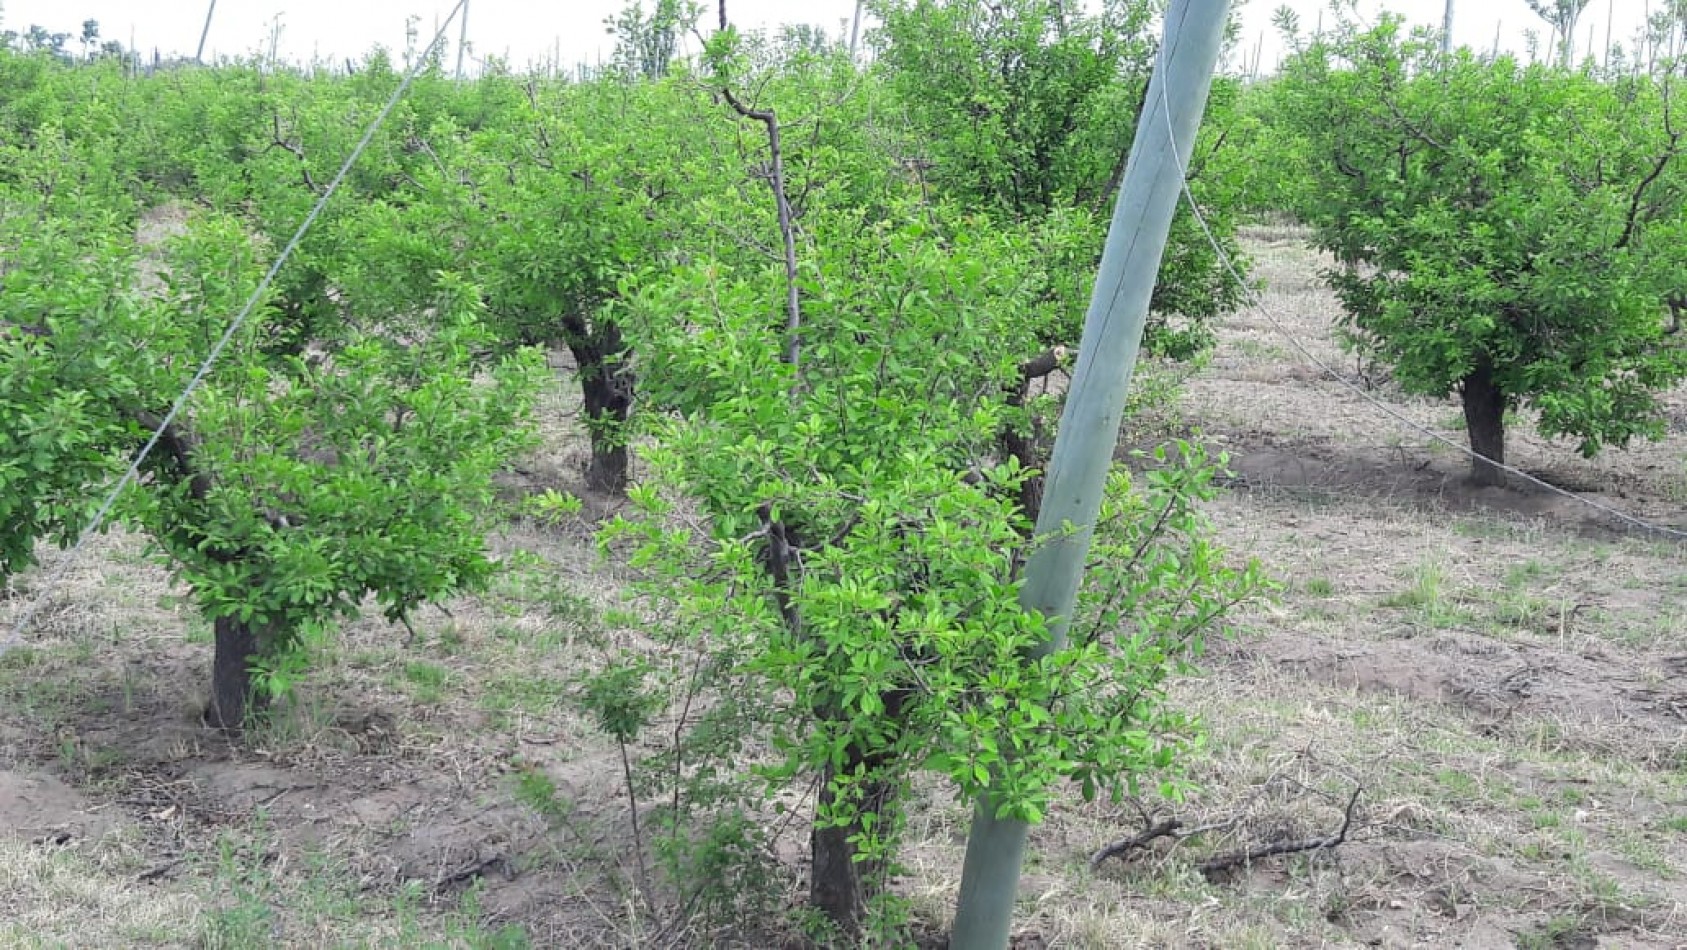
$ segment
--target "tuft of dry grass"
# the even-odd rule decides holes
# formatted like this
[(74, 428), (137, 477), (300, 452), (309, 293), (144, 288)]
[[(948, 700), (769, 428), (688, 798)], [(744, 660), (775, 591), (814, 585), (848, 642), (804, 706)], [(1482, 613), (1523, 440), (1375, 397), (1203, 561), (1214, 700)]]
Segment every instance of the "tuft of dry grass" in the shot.
[(11, 947), (39, 947), (60, 946), (93, 947), (192, 946), (203, 931), (207, 907), (200, 895), (185, 889), (135, 887), (130, 868), (142, 860), (133, 840), (104, 840), (91, 847), (67, 848), (0, 837), (0, 945)]

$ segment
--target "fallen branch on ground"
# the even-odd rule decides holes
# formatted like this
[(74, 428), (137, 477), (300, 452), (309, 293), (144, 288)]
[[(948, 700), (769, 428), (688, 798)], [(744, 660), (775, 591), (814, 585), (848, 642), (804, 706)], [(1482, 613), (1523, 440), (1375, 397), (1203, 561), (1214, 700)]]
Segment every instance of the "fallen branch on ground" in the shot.
[(1145, 847), (1153, 841), (1163, 837), (1183, 838), (1188, 835), (1178, 833), (1184, 824), (1180, 819), (1172, 818), (1151, 825), (1138, 834), (1111, 843), (1094, 853), (1090, 861), (1090, 866), (1092, 870), (1111, 857), (1122, 855), (1134, 850)]
[[(1324, 837), (1277, 842), (1219, 855), (1201, 862), (1197, 867), (1208, 880), (1227, 870), (1272, 856), (1333, 848), (1345, 842), (1350, 832), (1355, 808), (1364, 788), (1360, 786), (1355, 788), (1345, 808), (1343, 822), (1337, 834)], [(1217, 831), (1230, 830), (1240, 823), (1239, 817), (1187, 829), (1182, 819), (1172, 818), (1154, 821), (1144, 812), (1144, 829), (1136, 834), (1115, 841), (1094, 852), (1090, 861), (1091, 870), (1095, 869), (1110, 858), (1122, 856), (1147, 847), (1154, 841), (1164, 838), (1178, 841)]]
[(1222, 872), (1272, 856), (1320, 850), (1332, 849), (1345, 842), (1351, 828), (1354, 810), (1357, 802), (1364, 790), (1363, 785), (1355, 788), (1345, 810), (1343, 822), (1339, 831), (1334, 835), (1319, 838), (1288, 841), (1243, 850), (1213, 857), (1199, 864), (1197, 868), (1209, 881)]

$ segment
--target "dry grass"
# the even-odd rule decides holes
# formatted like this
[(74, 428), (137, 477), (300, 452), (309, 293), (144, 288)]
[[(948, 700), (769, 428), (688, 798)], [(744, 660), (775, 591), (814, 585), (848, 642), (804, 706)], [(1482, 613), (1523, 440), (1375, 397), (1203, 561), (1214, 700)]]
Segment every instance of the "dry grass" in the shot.
[[(1022, 945), (1081, 947), (1676, 947), (1687, 927), (1687, 568), (1681, 549), (1617, 533), (1570, 502), (1535, 493), (1467, 491), (1460, 459), (1384, 419), (1354, 394), (1308, 369), (1268, 319), (1246, 312), (1227, 322), (1215, 357), (1161, 421), (1232, 453), (1236, 484), (1209, 509), (1222, 540), (1237, 553), (1259, 557), (1284, 584), (1282, 597), (1243, 616), (1244, 635), (1212, 650), (1205, 675), (1180, 683), (1176, 699), (1206, 718), (1211, 739), (1188, 769), (1200, 790), (1179, 803), (1058, 803), (1035, 833), (1019, 911)], [(132, 536), (109, 535), (51, 593), (29, 647), (0, 658), (0, 894), (0, 946), (519, 946), (514, 926), (535, 946), (712, 945), (730, 940), (696, 933), (662, 934), (633, 897), (618, 757), (569, 701), (569, 677), (611, 651), (643, 648), (640, 633), (601, 625), (626, 579), (591, 550), (588, 524), (548, 527), (521, 522), (495, 540), (509, 567), (492, 592), (422, 618), (417, 642), (373, 619), (356, 622), (322, 650), (318, 670), (270, 728), (238, 748), (204, 732), (195, 715), (208, 665), (208, 633)], [(1518, 427), (1514, 457), (1644, 516), (1682, 521), (1687, 436), (1586, 462)], [(1269, 309), (1322, 359), (1362, 377), (1329, 333), (1336, 305), (1314, 280), (1317, 262), (1290, 228), (1251, 235)], [(968, 809), (932, 785), (913, 809), (905, 891), (921, 920), (940, 925), (953, 906)], [(561, 384), (546, 408), (548, 451), (527, 463), (509, 490), (575, 489), (581, 460), (571, 387)], [(1211, 882), (1196, 869), (1201, 858), (1245, 846), (1332, 833), (1354, 788), (1363, 787), (1350, 839), (1335, 850), (1271, 858)], [(1212, 830), (1089, 868), (1093, 851), (1141, 829), (1144, 811)], [(1423, 424), (1457, 435), (1452, 402), (1404, 399), (1373, 372), (1374, 391)], [(0, 605), (0, 622), (17, 611), (40, 572)], [(794, 831), (780, 850), (794, 876), (802, 840)]]

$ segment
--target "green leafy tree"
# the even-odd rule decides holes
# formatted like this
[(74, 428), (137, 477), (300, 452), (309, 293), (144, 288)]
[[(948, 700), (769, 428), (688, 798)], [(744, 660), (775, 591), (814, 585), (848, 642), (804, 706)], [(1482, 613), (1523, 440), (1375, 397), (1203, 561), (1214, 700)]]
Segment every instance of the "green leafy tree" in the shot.
[[(897, 919), (886, 890), (910, 781), (921, 770), (944, 776), (964, 799), (992, 786), (1015, 815), (1038, 821), (1063, 779), (1077, 780), (1088, 794), (1120, 792), (1146, 774), (1167, 775), (1191, 734), (1185, 721), (1161, 703), (1165, 678), (1198, 651), (1202, 636), (1255, 581), (1225, 564), (1193, 506), (1210, 492), (1211, 466), (1195, 451), (1135, 488), (1121, 477), (1111, 493), (1093, 574), (1072, 646), (1028, 667), (1017, 658), (1048, 636), (1044, 619), (1016, 605), (1026, 530), (1015, 500), (1023, 471), (987, 462), (1004, 406), (1001, 383), (1019, 371), (1003, 345), (1036, 266), (1024, 252), (977, 229), (948, 230), (941, 241), (925, 226), (864, 228), (838, 221), (824, 229), (832, 238), (810, 263), (828, 293), (807, 297), (800, 371), (780, 362), (784, 339), (761, 319), (766, 300), (779, 300), (781, 278), (709, 265), (682, 270), (638, 296), (634, 334), (646, 383), (682, 412), (656, 429), (658, 445), (645, 451), (651, 481), (630, 496), (640, 514), (610, 530), (609, 539), (635, 542), (642, 587), (683, 636), (706, 646), (731, 702), (715, 708), (696, 728), (716, 737), (729, 731), (707, 720), (751, 721), (780, 755), (763, 774), (777, 786), (813, 774), (821, 784), (812, 837), (811, 904), (845, 933), (879, 933)], [(661, 488), (697, 500), (709, 517), (706, 528), (670, 527)]]
[(180, 391), (204, 344), (257, 284), (257, 250), (235, 222), (212, 217), (194, 221), (189, 233), (172, 244), (168, 267), (170, 322), (143, 342), (142, 351), (168, 370), (149, 382), (150, 401), (129, 410), (140, 425), (163, 432), (158, 449), (148, 460), (146, 490), (132, 496), (125, 515), (153, 536), (217, 629), (209, 722), (233, 730), (301, 673), (309, 637), (355, 611), (372, 594), (389, 620), (403, 623), (418, 606), (485, 584), (492, 568), (482, 541), (491, 511), (491, 476), (532, 441), (531, 412), (539, 368), (530, 351), (483, 369), (481, 357), (492, 339), (482, 326), (479, 291), (448, 274), (438, 276), (428, 316), (396, 314), (383, 333), (354, 330), (303, 355), (270, 356), (258, 345), (267, 313), (196, 395), (186, 413), (165, 427), (160, 397)]
[(130, 443), (130, 426), (105, 410), (112, 401), (132, 399), (138, 393), (131, 340), (144, 336), (152, 320), (133, 283), (140, 260), (132, 238), (137, 206), (123, 175), (120, 118), (103, 96), (70, 98), (112, 74), (92, 68), (77, 76), (53, 59), (0, 51), (0, 208), (0, 487), (0, 580), (33, 564), (37, 539), (74, 540), (92, 511), (91, 486), (112, 477), (120, 467), (119, 456)]
[(1150, 28), (1154, 11), (1149, 3), (1109, 3), (1100, 17), (1073, 11), (1057, 0), (1014, 0), (1001, 4), (970, 0), (902, 0), (878, 4), (875, 13), (883, 20), (881, 61), (911, 116), (928, 141), (931, 183), (971, 206), (1003, 211), (1018, 217), (1040, 214), (1060, 205), (1105, 208), (1117, 182), (1118, 156), (1127, 151), (1136, 105), (1144, 90), (1156, 47)]
[(41, 217), (11, 193), (0, 198), (0, 243), (8, 263), (0, 277), (0, 579), (33, 565), (35, 540), (45, 537), (67, 544), (82, 530), (91, 512), (91, 488), (114, 474), (120, 449), (130, 443), (131, 432), (105, 409), (112, 402), (133, 401), (137, 394), (127, 362), (133, 358), (124, 341), (138, 338), (146, 323), (131, 287), (136, 256), (125, 232), (89, 214), (76, 220)]
[[(706, 126), (687, 171), (726, 183), (689, 207), (698, 229), (673, 249), (675, 262), (629, 272), (614, 308), (630, 341), (646, 400), (668, 411), (649, 419), (648, 479), (629, 493), (634, 512), (607, 531), (606, 544), (628, 546), (650, 614), (663, 617), (675, 648), (695, 650), (718, 699), (690, 728), (693, 774), (715, 775), (755, 742), (768, 742), (776, 755), (759, 772), (775, 789), (809, 776), (820, 786), (811, 837), (810, 904), (839, 932), (875, 942), (899, 941), (897, 905), (884, 885), (894, 870), (905, 799), (915, 773), (934, 772), (968, 798), (990, 783), (1016, 815), (1037, 821), (1061, 782), (1073, 778), (1091, 792), (1116, 791), (1172, 763), (1189, 738), (1187, 723), (1160, 703), (1161, 687), (1229, 605), (1254, 587), (1254, 574), (1225, 565), (1193, 510), (1213, 472), (1196, 452), (1135, 488), (1120, 478), (1110, 496), (1106, 546), (1116, 570), (1098, 572), (1073, 644), (1032, 665), (1019, 658), (1047, 636), (1047, 621), (1016, 603), (1028, 527), (1019, 489), (1028, 474), (997, 442), (1025, 363), (1043, 350), (1044, 323), (1067, 317), (1045, 294), (1063, 262), (1048, 260), (1046, 234), (933, 201), (835, 105), (852, 74), (803, 72), (755, 76), (756, 102), (728, 98), (731, 113)], [(744, 79), (731, 32), (710, 42), (717, 73)], [(1125, 614), (1143, 619), (1132, 635), (1111, 626)], [(678, 498), (703, 518), (675, 516)], [(746, 165), (761, 179), (733, 185)], [(728, 169), (701, 170), (724, 153)]]
[(71, 38), (71, 34), (66, 32), (53, 32), (37, 24), (31, 24), (24, 36), (24, 41), (27, 49), (33, 52), (45, 52), (57, 57), (66, 57), (65, 49)]
[[(1054, 212), (1086, 214), (1087, 242), (1073, 261), (1075, 273), (1091, 274), (1101, 252), (1106, 216), (1125, 169), (1137, 117), (1157, 52), (1154, 24), (1161, 5), (1143, 0), (1109, 0), (1093, 13), (1061, 0), (881, 0), (872, 7), (882, 21), (878, 66), (887, 77), (916, 137), (898, 144), (912, 167), (935, 192), (971, 208), (1030, 221)], [(1179, 212), (1157, 284), (1146, 345), (1151, 354), (1187, 358), (1212, 344), (1211, 321), (1240, 303), (1240, 288), (1222, 265), (1211, 240), (1187, 212)], [(1247, 167), (1245, 153), (1225, 144), (1238, 117), (1239, 83), (1218, 81), (1191, 169), (1191, 187), (1206, 210), (1212, 234), (1232, 260), (1244, 258), (1233, 238)], [(1075, 345), (1084, 299), (1080, 290), (1069, 303), (1072, 321), (1056, 344)]]
[(1363, 32), (1348, 24), (1290, 60), (1280, 91), (1285, 120), (1304, 141), (1311, 182), (1304, 214), (1339, 265), (1327, 275), (1343, 302), (1353, 344), (1393, 366), (1396, 380), (1410, 392), (1431, 396), (1459, 393), (1476, 462), (1471, 475), (1481, 484), (1502, 484), (1507, 413), (1532, 407), (1544, 434), (1576, 438), (1584, 454), (1663, 431), (1656, 393), (1687, 375), (1687, 349), (1665, 324), (1666, 303), (1682, 291), (1684, 207), (1681, 131), (1671, 113), (1671, 81), (1641, 75), (1609, 82), (1503, 58), (1484, 63), (1464, 52), (1444, 62), (1430, 36), (1405, 33), (1398, 18)]
[[(97, 65), (70, 71), (41, 58), (0, 53), (0, 83), (21, 93), (0, 107), (0, 122), (30, 131), (0, 140), (0, 290), (0, 573), (28, 567), (38, 539), (68, 540), (80, 533), (105, 484), (155, 430), (161, 438), (115, 513), (151, 536), (217, 628), (209, 721), (233, 729), (303, 672), (310, 640), (373, 597), (386, 617), (403, 622), (420, 605), (484, 584), (491, 568), (481, 542), (492, 514), (491, 475), (530, 443), (540, 364), (531, 350), (498, 345), (479, 286), (453, 274), (448, 256), (398, 282), (365, 279), (353, 264), (365, 248), (400, 247), (379, 214), (328, 213), (302, 251), (329, 306), (309, 322), (268, 296), (179, 415), (165, 425), (167, 411), (255, 287), (291, 211), (295, 228), (334, 170), (325, 158), (360, 132), (347, 116), (392, 88), (382, 76), (315, 86), (281, 109), (287, 76), (259, 81), (245, 68), (135, 82), (132, 96), (99, 95), (101, 84), (126, 81), (115, 68)], [(408, 121), (374, 142), (367, 167), (347, 185), (377, 207), (413, 165), (436, 161), (422, 149), (404, 150)], [(166, 200), (179, 187), (226, 211), (201, 211), (163, 251), (141, 252), (135, 234), (139, 200)], [(131, 146), (137, 141), (189, 145), (162, 158)], [(427, 105), (441, 122), (450, 110), (437, 101)]]
[[(595, 491), (621, 492), (627, 481), (627, 427), (635, 393), (617, 328), (604, 312), (622, 269), (658, 255), (670, 223), (661, 214), (682, 186), (663, 150), (683, 129), (668, 133), (676, 85), (608, 80), (577, 86), (524, 86), (508, 76), (491, 75), (465, 87), (444, 81), (432, 65), (423, 71), (343, 187), (345, 195), (328, 208), (277, 279), (279, 317), (268, 326), (267, 349), (290, 355), (354, 325), (378, 325), (382, 307), (418, 308), (437, 269), (465, 273), (484, 291), (487, 323), (504, 351), (530, 345), (566, 348), (572, 356), (592, 448), (585, 481)], [(286, 240), (334, 172), (333, 163), (362, 133), (356, 121), (380, 106), (398, 80), (380, 55), (355, 77), (335, 84), (241, 69), (187, 76), (182, 95), (160, 95), (167, 120), (153, 123), (159, 146), (142, 176), (172, 192), (243, 216), (276, 244)]]
[(1527, 0), (1530, 9), (1551, 26), (1556, 43), (1560, 65), (1569, 68), (1574, 60), (1575, 38), (1575, 28), (1590, 0)]
[(632, 0), (617, 14), (604, 20), (608, 31), (616, 40), (613, 56), (614, 66), (626, 76), (652, 80), (664, 77), (677, 54), (680, 37), (695, 26), (703, 10), (695, 0), (655, 0), (654, 7), (647, 16), (640, 1)]
[(623, 273), (663, 258), (674, 224), (668, 213), (681, 192), (708, 182), (688, 183), (677, 173), (679, 136), (686, 126), (669, 114), (677, 86), (667, 83), (604, 82), (537, 90), (511, 123), (473, 135), (441, 153), (441, 165), (417, 172), (430, 197), (420, 213), (433, 219), (418, 233), (434, 233), (484, 289), (489, 322), (508, 343), (565, 347), (573, 358), (591, 450), (584, 481), (594, 491), (624, 492), (629, 477), (628, 432), (636, 391), (636, 377), (626, 359), (626, 344), (611, 308)]

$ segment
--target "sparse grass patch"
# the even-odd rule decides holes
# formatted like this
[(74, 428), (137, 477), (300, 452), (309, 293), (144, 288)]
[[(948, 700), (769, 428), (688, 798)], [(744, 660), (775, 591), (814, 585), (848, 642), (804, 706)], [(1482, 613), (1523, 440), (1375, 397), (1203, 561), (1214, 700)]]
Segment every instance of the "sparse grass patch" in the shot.
[(1516, 935), (1516, 950), (1562, 950), (1569, 947), (1582, 945), (1582, 921), (1577, 915), (1558, 915), (1537, 926)]
[(1560, 606), (1545, 598), (1523, 591), (1508, 589), (1493, 593), (1491, 615), (1495, 624), (1502, 628), (1520, 629), (1539, 633), (1556, 632), (1558, 625), (1554, 619), (1555, 609)]
[(1248, 337), (1235, 339), (1231, 344), (1239, 355), (1255, 359), (1280, 361), (1285, 360), (1290, 356), (1290, 352), (1284, 347), (1276, 343)]
[(1678, 880), (1682, 874), (1682, 869), (1677, 867), (1658, 846), (1655, 842), (1640, 834), (1630, 831), (1623, 831), (1616, 836), (1616, 843), (1618, 851), (1637, 868), (1648, 872), (1665, 881)]
[(396, 649), (390, 646), (377, 646), (355, 650), (348, 655), (346, 661), (349, 666), (355, 669), (372, 670), (387, 668), (396, 662), (398, 653)]
[(1462, 798), (1481, 798), (1481, 784), (1473, 777), (1461, 771), (1454, 769), (1440, 769), (1434, 775), (1436, 782), (1452, 795)]
[(418, 703), (431, 704), (439, 702), (443, 695), (444, 687), (451, 675), (443, 666), (423, 661), (412, 661), (405, 664), (403, 675), (413, 697)]
[(1672, 503), (1678, 505), (1687, 505), (1687, 462), (1684, 462), (1676, 474), (1663, 480), (1662, 485), (1663, 496)]
[(516, 799), (554, 824), (566, 819), (574, 813), (573, 804), (563, 796), (554, 780), (538, 766), (530, 763), (518, 763), (515, 773), (513, 793)]
[[(1461, 537), (1484, 541), (1533, 542), (1541, 537), (1542, 529), (1536, 522), (1515, 517), (1508, 517), (1501, 515), (1474, 514), (1453, 517), (1450, 522), (1451, 531)], [(1434, 450), (1440, 443), (1431, 443), (1430, 449)]]
[(535, 716), (543, 716), (553, 714), (567, 698), (569, 688), (554, 676), (522, 674), (512, 671), (495, 675), (485, 686), (481, 694), (481, 707), (491, 713), (503, 713), (518, 711)]
[(1513, 564), (1507, 568), (1504, 581), (1506, 587), (1513, 590), (1520, 589), (1544, 579), (1552, 573), (1551, 569), (1538, 559), (1531, 558), (1520, 563)]
[(455, 623), (451, 623), (441, 629), (435, 642), (436, 648), (443, 656), (454, 656), (460, 654), (465, 649), (465, 642), (463, 633)]
[(201, 620), (195, 615), (195, 621), (189, 623), (184, 633), (184, 639), (187, 643), (198, 646), (211, 646), (214, 642), (214, 628), (212, 624)]
[(1446, 577), (1445, 569), (1438, 563), (1425, 561), (1412, 570), (1410, 585), (1399, 593), (1383, 598), (1382, 607), (1424, 609), (1439, 603), (1443, 597), (1443, 588)]
[[(0, 653), (0, 678), (6, 677), (10, 673), (27, 670), (42, 662), (43, 658), (38, 650), (28, 645), (19, 645), (8, 651)], [(4, 679), (0, 679), (0, 686), (4, 684)]]
[(0, 836), (0, 946), (24, 948), (86, 946), (192, 945), (198, 937), (205, 907), (195, 894), (175, 887), (147, 887), (134, 885), (127, 858), (131, 845), (114, 843), (89, 854), (78, 848), (68, 849), (30, 844)]
[(1438, 561), (1426, 560), (1415, 566), (1410, 573), (1409, 584), (1401, 591), (1384, 597), (1381, 602), (1382, 607), (1411, 610), (1425, 625), (1438, 629), (1461, 626), (1470, 623), (1473, 618), (1472, 612), (1458, 603), (1457, 599), (1448, 592), (1449, 579), (1445, 566)]

